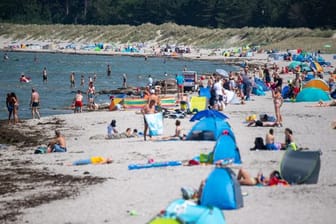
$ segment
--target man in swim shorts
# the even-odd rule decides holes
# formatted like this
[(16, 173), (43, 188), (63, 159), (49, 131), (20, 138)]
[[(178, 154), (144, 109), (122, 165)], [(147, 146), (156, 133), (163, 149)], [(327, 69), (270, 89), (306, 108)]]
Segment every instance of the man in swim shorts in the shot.
[(30, 104), (32, 112), (32, 118), (35, 119), (35, 114), (36, 114), (38, 119), (40, 119), (40, 114), (38, 110), (40, 99), (39, 93), (33, 88), (32, 87), (32, 91)]

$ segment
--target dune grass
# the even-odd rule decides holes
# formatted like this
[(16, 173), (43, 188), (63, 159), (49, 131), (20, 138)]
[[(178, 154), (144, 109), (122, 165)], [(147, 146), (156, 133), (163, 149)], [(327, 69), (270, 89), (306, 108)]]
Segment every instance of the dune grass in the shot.
[[(275, 48), (281, 50), (297, 48), (302, 48), (310, 51), (320, 49), (326, 52), (331, 53), (336, 52), (336, 30), (328, 30), (301, 28), (292, 29), (284, 28), (256, 28), (246, 27), (239, 29), (235, 28), (219, 29), (211, 29), (188, 26), (178, 25), (171, 23), (167, 23), (159, 25), (148, 24), (143, 24), (139, 26), (119, 25), (98, 26), (94, 25), (64, 25), (60, 24), (50, 25), (39, 25), (33, 24), (27, 25), (0, 23), (0, 36), (10, 39), (14, 41), (31, 40), (55, 42), (56, 40), (62, 42), (72, 42), (93, 43), (97, 42), (127, 44), (142, 42), (154, 43), (162, 45), (169, 44), (185, 45), (197, 48), (209, 48), (211, 49), (237, 47), (245, 45), (260, 45), (266, 49)], [(327, 48), (323, 47), (327, 44), (332, 47)]]

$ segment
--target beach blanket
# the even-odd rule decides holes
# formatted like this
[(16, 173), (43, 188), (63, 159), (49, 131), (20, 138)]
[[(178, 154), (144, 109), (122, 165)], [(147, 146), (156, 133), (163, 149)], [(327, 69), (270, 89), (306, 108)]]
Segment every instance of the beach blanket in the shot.
[(169, 108), (177, 106), (176, 105), (176, 101), (175, 97), (165, 97), (167, 98), (162, 98), (160, 99), (161, 107), (165, 108)]
[(160, 113), (150, 114), (146, 114), (145, 117), (147, 123), (149, 127), (149, 135), (154, 136), (162, 135), (163, 133), (163, 115), (160, 111)]
[(206, 108), (206, 104), (207, 102), (206, 97), (202, 97), (192, 96), (190, 102), (191, 106), (190, 110), (193, 111), (195, 109), (197, 109), (199, 111), (205, 110)]
[[(143, 98), (127, 98), (123, 99), (123, 104), (126, 109), (141, 109), (147, 104), (148, 100)], [(161, 107), (167, 108), (174, 107), (175, 107), (176, 103), (176, 101), (175, 97), (166, 97), (161, 99), (160, 98)]]
[(124, 107), (127, 109), (141, 109), (143, 108), (146, 103), (147, 105), (147, 99), (139, 98), (125, 98), (123, 102)]

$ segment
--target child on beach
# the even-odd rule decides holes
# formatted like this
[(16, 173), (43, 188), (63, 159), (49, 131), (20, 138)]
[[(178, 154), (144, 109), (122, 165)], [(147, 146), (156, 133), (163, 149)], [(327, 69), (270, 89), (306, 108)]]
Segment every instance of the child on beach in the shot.
[(116, 120), (112, 120), (110, 124), (107, 128), (107, 138), (110, 139), (115, 138), (119, 136), (119, 133), (117, 129), (116, 128)]
[(174, 135), (170, 136), (168, 136), (160, 138), (160, 140), (185, 140), (187, 135), (183, 134), (181, 125), (181, 121), (180, 120), (176, 120), (175, 125), (176, 126)]

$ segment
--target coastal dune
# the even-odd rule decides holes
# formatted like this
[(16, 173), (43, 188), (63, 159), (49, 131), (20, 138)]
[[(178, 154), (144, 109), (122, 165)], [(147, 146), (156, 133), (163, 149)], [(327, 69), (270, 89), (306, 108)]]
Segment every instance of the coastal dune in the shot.
[[(188, 186), (197, 188), (202, 180), (206, 178), (213, 168), (213, 165), (167, 167), (136, 170), (128, 170), (128, 165), (134, 163), (145, 163), (150, 159), (156, 161), (189, 160), (201, 153), (209, 153), (213, 148), (216, 142), (206, 141), (144, 141), (142, 137), (134, 138), (107, 140), (102, 138), (106, 133), (106, 127), (112, 119), (117, 120), (117, 130), (122, 131), (129, 127), (143, 131), (143, 117), (131, 110), (112, 112), (93, 112), (45, 117), (40, 120), (26, 120), (23, 125), (38, 129), (38, 122), (47, 122), (57, 118), (63, 122), (57, 128), (67, 137), (68, 153), (33, 154), (34, 148), (25, 151), (9, 150), (1, 150), (2, 158), (8, 160), (16, 158), (19, 152), (20, 160), (32, 161), (26, 166), (39, 170), (46, 170), (51, 173), (81, 177), (96, 177), (103, 178), (102, 183), (92, 184), (79, 184), (73, 195), (34, 207), (21, 208), (22, 214), (17, 216), (16, 223), (146, 223), (169, 204), (173, 200), (181, 197), (180, 187)], [(224, 211), (227, 223), (267, 223), (271, 222), (275, 224), (290, 223), (334, 223), (334, 214), (336, 178), (334, 174), (336, 157), (335, 131), (331, 127), (331, 123), (335, 118), (335, 109), (331, 107), (308, 107), (313, 103), (292, 103), (286, 102), (282, 108), (284, 127), (275, 128), (276, 142), (284, 142), (284, 130), (287, 126), (293, 130), (295, 140), (298, 146), (312, 150), (322, 150), (322, 164), (318, 183), (311, 185), (292, 185), (288, 187), (241, 187), (244, 194), (244, 207), (238, 210)], [(232, 169), (237, 172), (240, 167), (244, 167), (255, 176), (260, 169), (266, 176), (273, 170), (278, 170), (284, 151), (249, 151), (254, 144), (255, 137), (264, 137), (269, 128), (257, 127), (246, 127), (245, 116), (262, 113), (273, 114), (273, 102), (269, 91), (265, 96), (255, 97), (244, 105), (229, 105), (223, 112), (229, 116), (229, 121), (236, 136), (243, 162), (242, 166), (232, 165)], [(103, 165), (69, 166), (63, 165), (79, 159), (84, 159), (91, 156), (113, 157), (113, 164)], [(173, 135), (175, 119), (164, 119), (164, 135)], [(184, 132), (188, 133), (194, 123), (187, 118), (181, 119)], [(52, 136), (54, 127), (46, 125), (44, 135)], [(67, 183), (58, 187), (66, 189)], [(96, 135), (95, 139), (89, 138)]]

